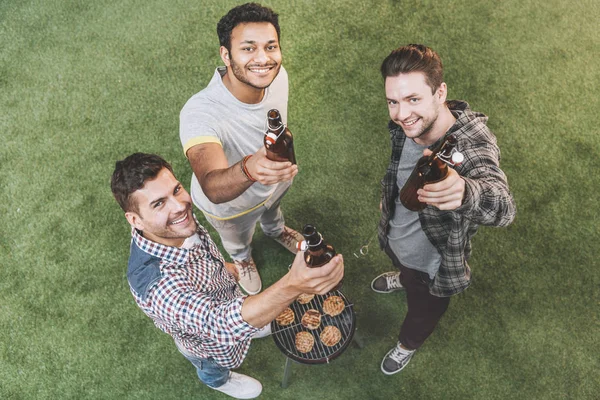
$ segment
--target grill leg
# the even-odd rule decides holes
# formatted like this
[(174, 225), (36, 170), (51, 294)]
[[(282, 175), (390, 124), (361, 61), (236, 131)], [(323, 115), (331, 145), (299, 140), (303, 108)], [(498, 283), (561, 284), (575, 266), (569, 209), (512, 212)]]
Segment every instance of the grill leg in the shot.
[(358, 330), (359, 329), (356, 329), (353, 338), (353, 342), (356, 344), (359, 349), (362, 349), (364, 346), (364, 342), (362, 336)]
[(286, 361), (285, 363), (283, 380), (281, 384), (281, 387), (285, 389), (286, 388), (288, 387), (288, 382), (291, 371), (292, 361), (290, 358), (286, 357)]

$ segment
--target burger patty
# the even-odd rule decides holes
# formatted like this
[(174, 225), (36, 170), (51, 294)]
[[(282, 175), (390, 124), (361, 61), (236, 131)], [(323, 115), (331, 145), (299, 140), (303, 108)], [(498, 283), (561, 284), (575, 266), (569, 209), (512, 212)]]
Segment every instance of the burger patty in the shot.
[(310, 352), (312, 350), (314, 343), (314, 339), (311, 333), (304, 331), (302, 331), (296, 334), (295, 342), (296, 348), (299, 352), (306, 353)]
[(279, 325), (284, 326), (291, 324), (295, 319), (295, 315), (292, 309), (288, 307), (274, 319), (276, 320), (276, 321)]
[(336, 345), (340, 341), (341, 337), (341, 333), (339, 329), (334, 326), (326, 326), (323, 330), (320, 335), (321, 342), (326, 346), (330, 347)]
[(338, 296), (329, 296), (323, 303), (323, 312), (331, 316), (335, 316), (339, 314), (344, 310), (345, 304), (342, 298)]
[(302, 325), (308, 329), (309, 329), (313, 330), (318, 328), (320, 324), (321, 320), (321, 315), (318, 311), (313, 309), (310, 309), (306, 311), (301, 320)]
[(302, 304), (306, 304), (310, 302), (314, 297), (316, 295), (312, 294), (301, 294), (297, 299), (298, 303)]

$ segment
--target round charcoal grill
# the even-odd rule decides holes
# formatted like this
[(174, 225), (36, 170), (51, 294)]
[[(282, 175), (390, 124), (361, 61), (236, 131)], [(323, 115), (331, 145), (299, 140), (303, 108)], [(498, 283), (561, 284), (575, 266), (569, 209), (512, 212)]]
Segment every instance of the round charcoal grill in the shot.
[[(313, 299), (307, 304), (301, 304), (295, 301), (289, 306), (293, 311), (295, 315), (295, 319), (292, 324), (285, 326), (281, 326), (274, 319), (271, 323), (272, 336), (277, 346), (285, 356), (300, 363), (309, 364), (323, 364), (329, 362), (341, 354), (347, 347), (352, 340), (355, 330), (356, 318), (353, 309), (353, 304), (339, 291), (331, 291), (324, 295), (315, 295)], [(325, 299), (334, 295), (339, 296), (344, 302), (345, 306), (343, 311), (334, 317), (324, 314), (322, 306)], [(333, 325), (339, 329), (341, 334), (341, 338), (338, 343), (330, 347), (325, 345), (321, 342), (320, 335), (324, 328), (329, 325)], [(296, 348), (295, 342), (296, 334), (302, 331), (312, 333), (314, 340), (314, 345), (311, 351), (305, 353), (299, 352)], [(310, 309), (317, 310), (321, 315), (321, 323), (317, 329), (311, 330), (304, 327), (300, 322), (305, 312)]]

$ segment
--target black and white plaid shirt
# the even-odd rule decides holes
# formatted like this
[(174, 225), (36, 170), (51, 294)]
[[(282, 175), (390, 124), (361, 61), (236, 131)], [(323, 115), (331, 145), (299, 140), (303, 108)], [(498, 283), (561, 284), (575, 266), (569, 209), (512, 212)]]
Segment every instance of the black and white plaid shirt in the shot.
[[(436, 276), (430, 283), (430, 293), (435, 296), (446, 297), (460, 293), (470, 285), (470, 269), (467, 262), (471, 253), (471, 239), (480, 225), (499, 226), (507, 226), (513, 221), (516, 211), (514, 200), (509, 190), (506, 176), (499, 167), (500, 151), (496, 143), (496, 138), (486, 125), (487, 118), (484, 114), (471, 111), (467, 102), (454, 100), (446, 102), (456, 121), (444, 137), (452, 133), (456, 136), (458, 143), (457, 148), (465, 157), (463, 163), (454, 168), (465, 181), (465, 191), (463, 203), (459, 208), (451, 211), (443, 211), (429, 205), (419, 213), (419, 219), (426, 236), (442, 256), (442, 261)], [(401, 127), (390, 120), (388, 127), (390, 131), (392, 146), (391, 160), (382, 182), (382, 213), (378, 229), (379, 245), (384, 249), (388, 241), (389, 222), (394, 212), (395, 200), (399, 193), (397, 182), (398, 166), (406, 137)], [(434, 148), (443, 138), (429, 147)]]

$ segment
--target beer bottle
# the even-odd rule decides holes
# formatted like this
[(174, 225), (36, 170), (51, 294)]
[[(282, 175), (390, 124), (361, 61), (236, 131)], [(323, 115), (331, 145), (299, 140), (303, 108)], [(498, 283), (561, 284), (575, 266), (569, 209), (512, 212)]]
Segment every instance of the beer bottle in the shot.
[(273, 161), (290, 161), (292, 164), (296, 164), (295, 154), (293, 144), (293, 136), (289, 129), (283, 124), (280, 113), (277, 109), (271, 109), (267, 114), (267, 130), (263, 140), (267, 151), (267, 158)]
[(426, 204), (419, 201), (417, 191), (426, 184), (438, 182), (444, 180), (448, 174), (448, 164), (455, 166), (460, 164), (464, 158), (462, 154), (456, 150), (457, 140), (455, 136), (451, 134), (442, 141), (438, 147), (434, 149), (430, 155), (421, 157), (417, 163), (409, 178), (404, 185), (400, 192), (400, 199), (402, 204), (408, 209), (414, 211), (419, 211), (425, 208)]
[[(320, 267), (329, 262), (336, 254), (334, 247), (323, 240), (322, 236), (313, 225), (308, 224), (303, 227), (302, 234), (305, 240), (299, 244), (300, 250), (304, 250), (304, 258), (308, 267), (313, 268)], [(333, 290), (338, 290), (342, 286), (343, 278), (338, 284)]]

